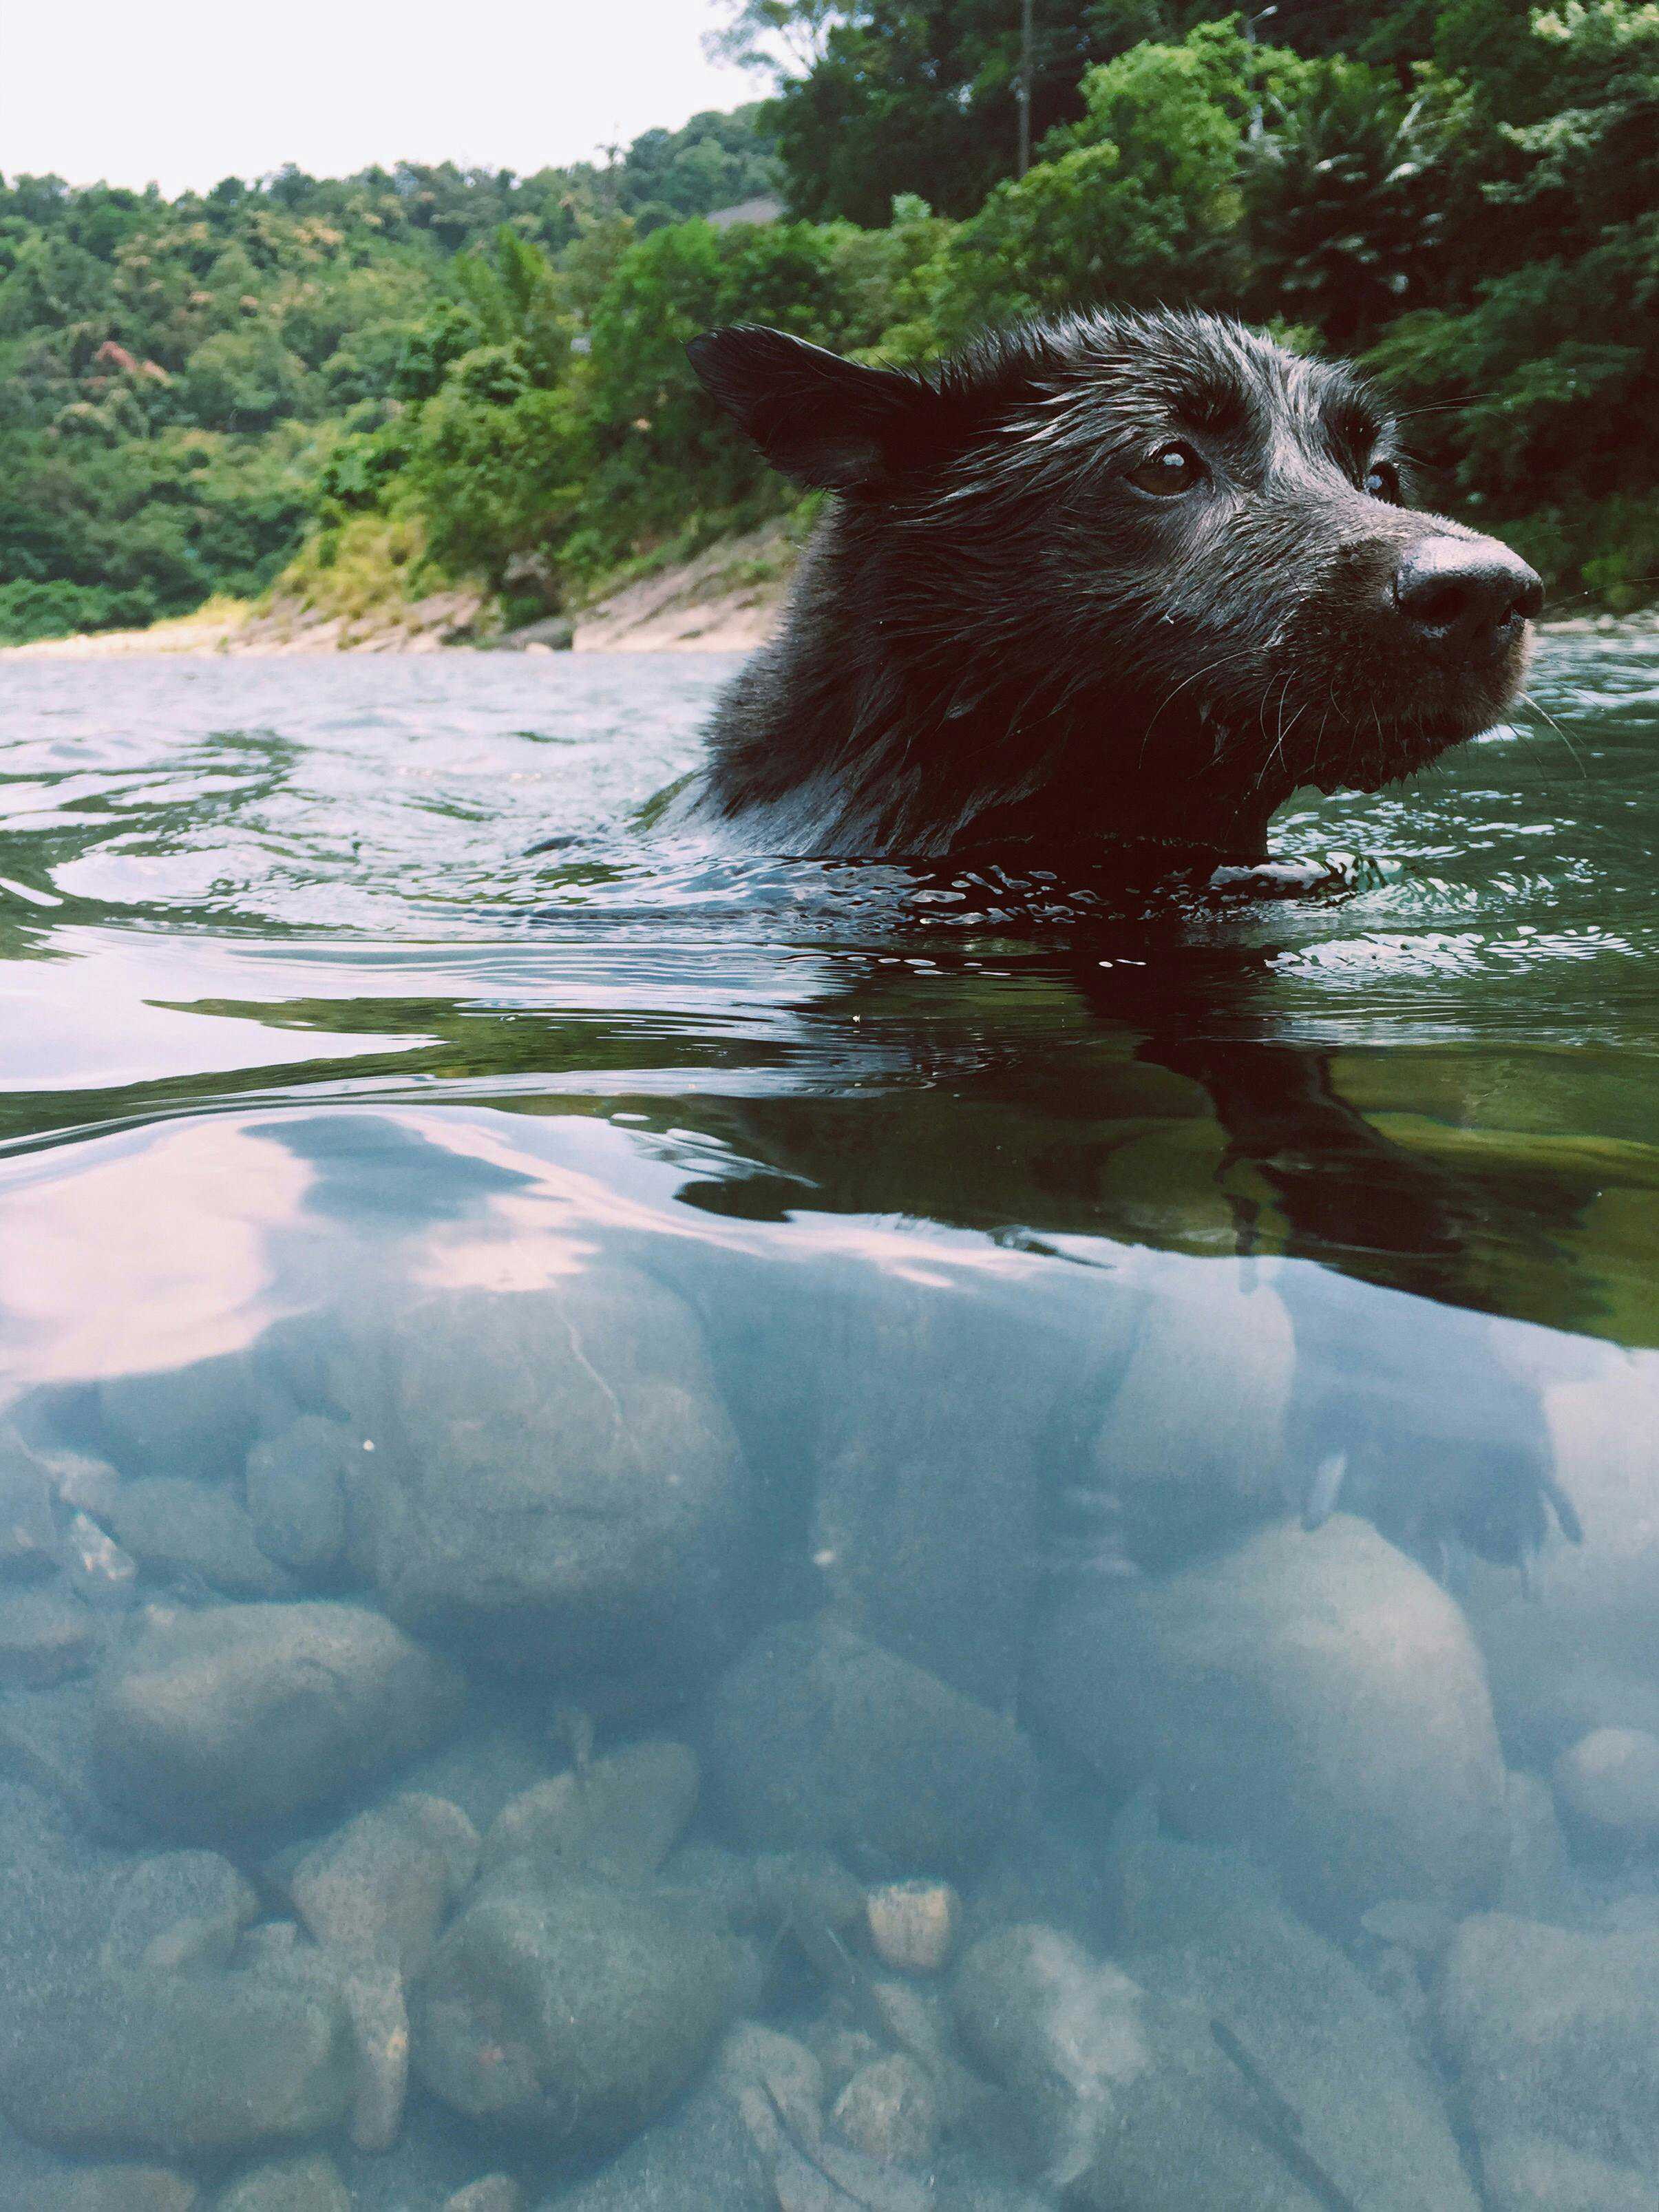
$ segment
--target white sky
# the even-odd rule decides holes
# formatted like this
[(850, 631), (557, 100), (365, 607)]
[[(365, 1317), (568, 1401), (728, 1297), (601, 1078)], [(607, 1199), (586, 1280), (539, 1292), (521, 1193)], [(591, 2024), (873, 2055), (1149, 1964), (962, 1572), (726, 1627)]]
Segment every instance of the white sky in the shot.
[(607, 139), (625, 142), (656, 124), (675, 128), (701, 108), (733, 106), (765, 91), (763, 82), (705, 60), (699, 38), (720, 14), (712, 0), (81, 0), (51, 7), (33, 0), (0, 0), (0, 175), (56, 173), (72, 181), (206, 188), (227, 174), (257, 175), (289, 161), (324, 177), (403, 158), (509, 167), (521, 173), (590, 155)]

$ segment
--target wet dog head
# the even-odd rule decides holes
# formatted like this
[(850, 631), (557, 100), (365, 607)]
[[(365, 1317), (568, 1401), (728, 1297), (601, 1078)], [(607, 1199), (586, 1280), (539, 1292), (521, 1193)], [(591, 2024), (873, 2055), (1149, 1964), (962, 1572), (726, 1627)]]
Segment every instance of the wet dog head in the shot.
[[(1300, 785), (1376, 788), (1501, 718), (1517, 692), (1542, 592), (1535, 573), (1498, 541), (1412, 507), (1411, 472), (1385, 409), (1350, 368), (1299, 356), (1243, 326), (1194, 312), (1080, 317), (994, 337), (927, 376), (854, 364), (772, 331), (733, 327), (693, 342), (702, 380), (781, 470), (842, 495), (830, 557), (810, 580), (820, 605), (796, 609), (797, 645), (837, 629), (827, 597), (846, 619), (830, 649), (846, 663), (855, 722), (906, 721), (907, 758), (924, 726), (934, 772), (953, 785), (955, 732), (974, 757), (988, 808), (1053, 801), (1131, 829), (1190, 824), (1212, 843), (1251, 843), (1273, 809)], [(965, 823), (975, 804), (957, 789), (950, 800)]]

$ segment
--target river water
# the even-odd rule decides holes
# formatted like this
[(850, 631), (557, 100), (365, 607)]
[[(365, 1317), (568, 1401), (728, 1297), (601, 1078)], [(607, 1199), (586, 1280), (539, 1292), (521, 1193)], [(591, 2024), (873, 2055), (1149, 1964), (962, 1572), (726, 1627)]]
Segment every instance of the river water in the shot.
[(686, 769), (728, 662), (712, 656), (12, 663), (0, 722), (0, 2197), (29, 2205), (435, 2208), (489, 2176), (472, 2208), (1126, 2207), (1659, 2207), (1659, 653), (1652, 641), (1553, 638), (1533, 678), (1537, 710), (1383, 797), (1322, 799), (1279, 817), (1278, 849), (1340, 864), (1337, 887), (1303, 899), (728, 857), (639, 828), (637, 810)]

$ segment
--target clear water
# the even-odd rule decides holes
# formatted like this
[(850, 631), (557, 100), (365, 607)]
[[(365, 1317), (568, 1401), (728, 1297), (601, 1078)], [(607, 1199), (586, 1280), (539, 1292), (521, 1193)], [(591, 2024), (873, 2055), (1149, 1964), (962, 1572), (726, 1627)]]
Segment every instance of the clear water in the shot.
[[(1531, 1973), (1583, 1978), (1587, 2017), (1658, 1960), (1659, 1523), (1658, 653), (1651, 641), (1554, 640), (1540, 657), (1534, 716), (1384, 798), (1322, 800), (1280, 817), (1280, 850), (1346, 860), (1342, 892), (1272, 903), (725, 857), (631, 829), (633, 811), (687, 768), (726, 662), (712, 658), (12, 664), (0, 718), (0, 1429), (12, 1541), (0, 1544), (0, 2009), (15, 2016), (0, 2195), (44, 2206), (76, 2161), (136, 2154), (215, 2190), (276, 2153), (234, 2130), (208, 2143), (186, 2081), (173, 2138), (83, 2112), (42, 2121), (15, 2045), (74, 2020), (143, 1859), (210, 1849), (255, 1883), (229, 1932), (168, 1972), (294, 1981), (294, 1865), (346, 1820), (411, 1787), (460, 1806), (481, 1832), (524, 1790), (567, 1774), (587, 1806), (640, 1742), (691, 1746), (703, 1769), (698, 1807), (647, 1888), (654, 1911), (696, 1907), (737, 1961), (714, 2012), (760, 2019), (823, 2060), (808, 2112), (769, 2075), (744, 2106), (703, 2039), (623, 2120), (561, 2129), (450, 2091), (429, 2051), (433, 1926), (398, 1966), (415, 2063), (392, 2148), (354, 2148), (339, 2100), (277, 2148), (327, 2154), (356, 2204), (422, 2209), (487, 2172), (516, 2175), (532, 2206), (1632, 2204), (1659, 2191), (1659, 2121), (1624, 2080), (1659, 2004), (1509, 2049)], [(323, 1725), (313, 1772), (282, 1759), (305, 1673), (245, 1714), (189, 1632), (228, 1605), (232, 1649), (291, 1603), (385, 1614), (459, 1672), (465, 1710)], [(857, 1890), (926, 1876), (956, 1885), (955, 1963), (894, 1999)], [(884, 2165), (856, 2114), (814, 2131), (854, 2062), (900, 2051), (940, 2110)], [(153, 1741), (122, 1692), (161, 1637), (195, 1653)], [(806, 1905), (755, 1902), (757, 1851), (831, 1848)], [(532, 2033), (494, 1990), (483, 2072)], [(1009, 1927), (1075, 1947), (995, 1970)], [(252, 1733), (179, 1753), (197, 1722)], [(129, 1990), (128, 2045), (163, 2033)], [(155, 1884), (228, 1878), (169, 1856)]]

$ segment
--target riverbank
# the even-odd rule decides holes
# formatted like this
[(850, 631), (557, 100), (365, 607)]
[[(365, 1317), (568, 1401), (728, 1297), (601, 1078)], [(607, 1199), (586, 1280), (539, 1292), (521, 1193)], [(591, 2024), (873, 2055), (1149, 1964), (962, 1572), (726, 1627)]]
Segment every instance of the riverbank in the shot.
[[(555, 647), (527, 634), (490, 633), (491, 604), (480, 590), (459, 588), (346, 615), (279, 592), (266, 604), (216, 601), (194, 614), (138, 629), (74, 635), (0, 648), (0, 658), (82, 659), (138, 654), (300, 654), (341, 652), (411, 653), (459, 649), (551, 651)], [(775, 627), (800, 549), (784, 530), (774, 526), (720, 542), (692, 557), (631, 580), (574, 613), (572, 645), (576, 652), (749, 652), (764, 641)], [(1659, 605), (1625, 614), (1580, 613), (1539, 625), (1545, 633), (1650, 635), (1659, 630)]]
[[(83, 659), (142, 654), (228, 655), (334, 653), (423, 653), (457, 648), (552, 650), (544, 641), (491, 633), (491, 604), (478, 589), (457, 589), (346, 614), (278, 592), (267, 604), (218, 601), (187, 616), (139, 629), (70, 635), (0, 649), (0, 658)], [(771, 526), (712, 545), (694, 557), (631, 580), (574, 614), (574, 649), (579, 652), (749, 651), (769, 636), (787, 588), (799, 549), (780, 527)]]

